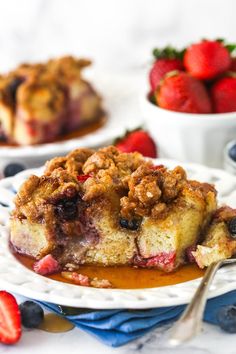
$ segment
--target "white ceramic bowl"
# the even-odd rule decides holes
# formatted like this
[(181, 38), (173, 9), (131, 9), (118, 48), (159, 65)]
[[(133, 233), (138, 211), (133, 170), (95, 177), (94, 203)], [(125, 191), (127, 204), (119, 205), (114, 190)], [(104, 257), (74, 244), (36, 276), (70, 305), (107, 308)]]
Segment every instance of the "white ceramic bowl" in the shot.
[(236, 137), (236, 112), (220, 114), (197, 114), (181, 113), (163, 109), (150, 102), (146, 91), (140, 98), (142, 113), (148, 129), (155, 141), (158, 145), (161, 156), (178, 160), (182, 162), (192, 162), (199, 163), (213, 167), (223, 167), (223, 153), (225, 145), (231, 140)]

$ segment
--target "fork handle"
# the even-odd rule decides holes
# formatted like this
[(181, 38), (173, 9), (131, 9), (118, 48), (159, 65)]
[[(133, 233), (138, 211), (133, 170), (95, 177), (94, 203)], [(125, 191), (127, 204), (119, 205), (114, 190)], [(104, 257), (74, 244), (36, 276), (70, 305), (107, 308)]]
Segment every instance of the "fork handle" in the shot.
[(202, 320), (206, 302), (207, 300), (207, 295), (209, 287), (218, 269), (221, 265), (223, 261), (218, 261), (218, 262), (211, 264), (208, 268), (194, 296), (189, 304), (179, 319), (172, 328), (169, 338), (169, 344), (176, 346), (181, 344), (189, 340), (199, 333), (201, 329), (202, 325)]

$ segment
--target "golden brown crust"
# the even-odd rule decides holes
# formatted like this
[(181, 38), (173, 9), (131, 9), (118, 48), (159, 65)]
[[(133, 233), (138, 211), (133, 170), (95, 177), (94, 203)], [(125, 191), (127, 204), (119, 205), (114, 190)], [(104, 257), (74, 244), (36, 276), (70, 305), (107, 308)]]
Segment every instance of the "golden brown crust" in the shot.
[(228, 206), (223, 206), (216, 211), (213, 216), (213, 221), (214, 223), (221, 222), (227, 222), (233, 218), (236, 217), (236, 209), (234, 209)]
[(59, 201), (68, 198), (72, 198), (77, 195), (80, 189), (80, 186), (75, 178), (66, 171), (60, 168), (53, 171), (50, 176), (44, 175), (40, 177), (33, 175), (23, 184), (17, 194), (15, 201), (16, 208), (13, 214), (13, 217), (17, 217), (21, 219), (27, 218), (30, 222), (42, 220), (51, 220), (52, 225), (55, 218), (52, 205), (56, 204)]
[(184, 170), (179, 166), (172, 170), (168, 170), (164, 167), (154, 166), (152, 162), (145, 159), (138, 153), (121, 153), (115, 147), (111, 146), (96, 151), (88, 149), (77, 149), (73, 151), (65, 157), (54, 158), (46, 164), (45, 174), (41, 177), (32, 176), (25, 183), (20, 190), (16, 198), (16, 207), (25, 210), (25, 205), (29, 205), (29, 211), (32, 215), (36, 215), (38, 211), (30, 211), (38, 208), (39, 204), (45, 205), (45, 199), (47, 202), (57, 195), (65, 195), (65, 189), (71, 186), (81, 194), (81, 198), (86, 202), (90, 202), (97, 198), (102, 197), (103, 199), (110, 198), (115, 193), (120, 201), (120, 212), (121, 216), (127, 219), (146, 216), (150, 216), (154, 218), (162, 217), (167, 214), (170, 207), (182, 200), (181, 196), (187, 192), (199, 198), (204, 201), (210, 192), (215, 194), (215, 188), (208, 184), (204, 184), (194, 181), (188, 181)]
[(49, 60), (47, 64), (47, 69), (48, 67), (49, 72), (56, 76), (62, 80), (68, 80), (76, 78), (80, 78), (81, 74), (81, 70), (90, 65), (91, 65), (91, 61), (88, 59), (78, 59), (71, 56), (66, 56), (61, 58)]
[(86, 161), (95, 151), (91, 149), (83, 148), (78, 149), (74, 150), (65, 157), (57, 157), (47, 162), (46, 165), (45, 174), (49, 176), (52, 172), (60, 167), (68, 171), (68, 173), (73, 174), (71, 175), (77, 176), (82, 173), (82, 169), (83, 165)]

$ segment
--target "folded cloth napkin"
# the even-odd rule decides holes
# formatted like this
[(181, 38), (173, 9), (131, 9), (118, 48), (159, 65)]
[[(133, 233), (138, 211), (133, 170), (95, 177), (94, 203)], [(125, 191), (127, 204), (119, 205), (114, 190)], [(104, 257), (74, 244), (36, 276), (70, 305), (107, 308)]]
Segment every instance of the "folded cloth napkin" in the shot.
[[(63, 314), (60, 306), (49, 303), (41, 303), (45, 308), (58, 314), (63, 316), (72, 322), (77, 327), (94, 336), (99, 340), (108, 346), (117, 347), (121, 346), (129, 342), (142, 336), (153, 329), (178, 318), (184, 309), (186, 305), (157, 308), (144, 310), (129, 310), (125, 309), (111, 310), (102, 310), (80, 309), (75, 310), (78, 313), (71, 315)], [(214, 324), (217, 324), (217, 313), (220, 307), (236, 303), (236, 291), (232, 291), (224, 295), (208, 300), (204, 315), (204, 321)]]

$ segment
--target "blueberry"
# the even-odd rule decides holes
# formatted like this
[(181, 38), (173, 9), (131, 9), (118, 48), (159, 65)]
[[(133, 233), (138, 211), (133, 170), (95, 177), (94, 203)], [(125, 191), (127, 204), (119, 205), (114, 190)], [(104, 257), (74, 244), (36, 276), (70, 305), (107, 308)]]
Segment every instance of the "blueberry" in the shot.
[(5, 178), (6, 177), (10, 177), (15, 175), (20, 172), (24, 170), (25, 168), (22, 164), (16, 163), (11, 163), (7, 165), (6, 165), (3, 172)]
[(232, 218), (228, 223), (228, 229), (230, 233), (233, 238), (236, 238), (236, 217)]
[(21, 320), (24, 327), (29, 328), (36, 328), (40, 325), (43, 320), (44, 316), (44, 312), (40, 305), (35, 302), (31, 301), (26, 301), (22, 303), (21, 303), (19, 307), (20, 308), (21, 316)]
[(120, 226), (123, 228), (125, 228), (133, 231), (138, 229), (140, 224), (139, 220), (135, 219), (127, 220), (129, 219), (121, 218), (120, 221)]
[(217, 318), (219, 324), (222, 329), (227, 332), (232, 333), (236, 333), (236, 306), (232, 305), (228, 305), (223, 307), (218, 311)]
[(58, 215), (61, 219), (68, 220), (72, 220), (76, 218), (77, 214), (77, 204), (75, 200), (65, 200), (67, 201), (60, 202), (56, 207), (56, 211)]
[(15, 103), (16, 99), (16, 95), (18, 87), (21, 85), (24, 80), (23, 78), (17, 77), (13, 79), (8, 86), (8, 91), (10, 95), (12, 102)]
[(236, 144), (232, 146), (229, 151), (229, 155), (232, 160), (236, 162)]

